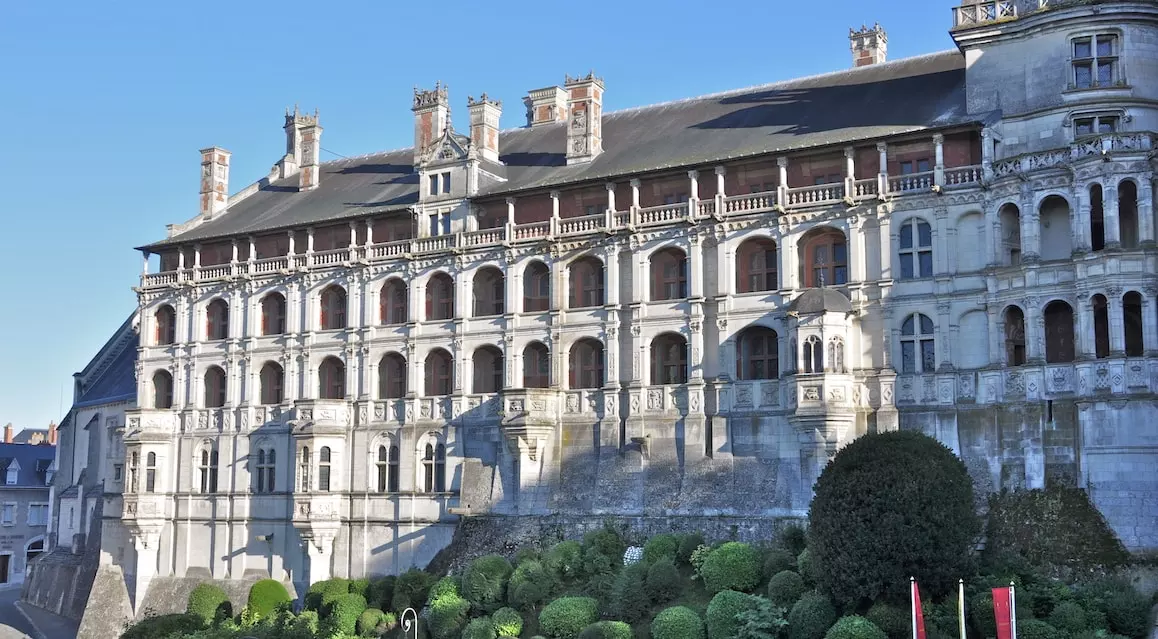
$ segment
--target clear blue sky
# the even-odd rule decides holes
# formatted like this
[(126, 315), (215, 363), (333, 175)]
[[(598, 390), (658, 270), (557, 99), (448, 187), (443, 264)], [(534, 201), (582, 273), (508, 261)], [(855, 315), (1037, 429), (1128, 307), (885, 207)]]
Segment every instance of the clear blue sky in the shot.
[(61, 418), (71, 402), (71, 373), (80, 370), (135, 307), (141, 256), (132, 248), (163, 237), (167, 225), (196, 215), (200, 148), (218, 144), (232, 151), (231, 192), (264, 175), (284, 150), (283, 111), (289, 105), (320, 109), (324, 148), (344, 156), (410, 146), (413, 134), (410, 106), (413, 86), (449, 83), (455, 123), (465, 129), (465, 98), (485, 92), (504, 101), (503, 128), (522, 125), (524, 92), (594, 69), (606, 82), (605, 111), (841, 69), (851, 65), (847, 28), (879, 20), (889, 33), (889, 59), (948, 49), (952, 0), (834, 0), (803, 2), (752, 0), (707, 3), (682, 0), (551, 2), (296, 2), (68, 2), (9, 2), (0, 25), (0, 137), (0, 181), (4, 183), (0, 212), (0, 422), (35, 428)]

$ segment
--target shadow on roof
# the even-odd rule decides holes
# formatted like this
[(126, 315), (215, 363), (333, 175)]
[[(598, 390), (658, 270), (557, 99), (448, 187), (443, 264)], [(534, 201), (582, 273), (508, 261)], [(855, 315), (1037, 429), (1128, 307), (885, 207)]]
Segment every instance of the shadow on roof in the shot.
[(419, 202), (418, 192), (413, 192), (384, 200), (372, 202), (343, 202), (343, 206), (362, 208), (387, 208), (415, 204)]
[(509, 166), (566, 166), (566, 155), (562, 153), (538, 152), (514, 152), (506, 154), (500, 156), (500, 161)]
[(377, 164), (360, 164), (343, 168), (332, 172), (338, 174), (364, 174), (368, 173), (373, 174), (412, 174), (416, 176), (413, 166), (404, 164), (386, 163), (379, 163)]

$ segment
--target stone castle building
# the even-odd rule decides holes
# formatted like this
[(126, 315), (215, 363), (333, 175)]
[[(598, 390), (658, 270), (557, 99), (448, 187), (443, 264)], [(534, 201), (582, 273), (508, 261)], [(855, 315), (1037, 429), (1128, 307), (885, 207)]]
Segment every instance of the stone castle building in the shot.
[(328, 577), (391, 573), (424, 563), (448, 543), (460, 518), (480, 515), (561, 518), (572, 523), (607, 516), (729, 526), (750, 537), (807, 511), (813, 480), (839, 447), (863, 433), (901, 428), (927, 431), (964, 457), (981, 492), (1059, 482), (1085, 487), (1129, 548), (1158, 549), (1158, 343), (1153, 130), (1158, 130), (1158, 1), (968, 0), (952, 13), (955, 50), (886, 62), (887, 35), (879, 25), (851, 32), (852, 70), (605, 114), (604, 95), (615, 86), (590, 73), (526, 94), (526, 127), (500, 131), (501, 102), (487, 95), (467, 99), (468, 130), (454, 129), (447, 87), (414, 91), (414, 148), (322, 163), (319, 116), (287, 113), (285, 153), (266, 177), (230, 196), (230, 153), (216, 146), (201, 151), (200, 213), (142, 250), (135, 408), (126, 412), (117, 441), (123, 472), (104, 479), (102, 563), (121, 574), (135, 611), (162, 580), (190, 577), (235, 580), (271, 575), (299, 587)]

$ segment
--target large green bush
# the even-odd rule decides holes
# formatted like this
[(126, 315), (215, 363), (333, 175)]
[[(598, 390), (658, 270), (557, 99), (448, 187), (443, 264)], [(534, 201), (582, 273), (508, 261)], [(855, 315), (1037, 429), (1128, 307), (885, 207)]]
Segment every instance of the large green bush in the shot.
[(320, 623), (319, 617), (317, 612), (312, 610), (304, 610), (293, 619), (292, 628), (286, 639), (313, 639), (318, 635)]
[(740, 542), (728, 542), (713, 550), (707, 557), (700, 570), (700, 574), (703, 579), (705, 588), (711, 593), (727, 590), (749, 592), (759, 584), (761, 579), (762, 564), (760, 554), (755, 548)]
[[(911, 639), (911, 614), (908, 610), (882, 602), (877, 602), (871, 606), (864, 616), (884, 632), (891, 639)], [(926, 622), (930, 621), (926, 617)]]
[(622, 565), (622, 560), (626, 545), (619, 533), (608, 524), (601, 529), (588, 532), (584, 536), (582, 544), (584, 573), (589, 576), (611, 571)]
[(386, 576), (377, 578), (371, 580), (367, 595), (367, 599), (370, 605), (385, 611), (391, 608), (391, 602), (395, 586), (395, 576)]
[(969, 572), (972, 548), (980, 530), (980, 521), (975, 511), (972, 482), (963, 463), (949, 449), (926, 435), (907, 430), (861, 436), (837, 453), (817, 481), (809, 515), (809, 549), (816, 564), (815, 575), (819, 587), (841, 605), (852, 605), (882, 597), (897, 603), (907, 600), (910, 574), (918, 577), (923, 591), (936, 600), (950, 592), (960, 576)]
[(789, 608), (799, 600), (806, 590), (803, 578), (797, 573), (790, 571), (782, 571), (772, 576), (768, 583), (767, 591), (769, 600), (777, 605)]
[(450, 574), (437, 580), (430, 588), (427, 597), (427, 603), (447, 594), (451, 594), (462, 595), (458, 579)]
[(1126, 587), (1107, 594), (1103, 601), (1105, 616), (1109, 623), (1109, 629), (1116, 633), (1130, 637), (1144, 637), (1151, 626), (1149, 619), (1151, 606), (1150, 601), (1132, 588)]
[(369, 593), (370, 579), (364, 577), (350, 580), (348, 584), (348, 592), (361, 595), (369, 600)]
[(652, 622), (650, 627), (652, 639), (704, 639), (705, 635), (704, 623), (695, 611), (683, 606), (676, 606), (664, 610), (657, 615)]
[(774, 605), (766, 599), (759, 597), (751, 597), (752, 607), (739, 613), (736, 618), (739, 625), (735, 634), (736, 639), (775, 639), (783, 635), (788, 623), (785, 617), (787, 611), (782, 607)]
[(205, 621), (203, 617), (198, 614), (188, 613), (146, 616), (127, 628), (121, 636), (121, 639), (155, 639), (161, 637), (191, 635), (204, 627)]
[(491, 618), (486, 616), (472, 619), (462, 632), (461, 639), (496, 639), (496, 632)]
[(824, 639), (888, 639), (887, 635), (873, 623), (863, 617), (853, 615), (840, 618), (824, 635)]
[(432, 599), (429, 604), (427, 619), (431, 635), (435, 639), (453, 639), (461, 633), (467, 622), (467, 615), (471, 604), (464, 598), (454, 592), (446, 592)]
[(523, 620), (521, 615), (514, 609), (508, 607), (504, 607), (497, 610), (491, 617), (491, 621), (498, 637), (517, 637), (521, 634), (523, 626)]
[(387, 614), (377, 608), (368, 608), (359, 615), (356, 626), (357, 634), (364, 637), (375, 637), (379, 636), (379, 627), (388, 621)]
[(763, 572), (765, 578), (768, 579), (777, 574), (784, 571), (793, 571), (796, 567), (796, 561), (795, 556), (783, 549), (775, 548), (766, 551), (764, 555)]
[(633, 624), (641, 620), (648, 614), (651, 604), (647, 583), (648, 567), (641, 562), (623, 567), (615, 577), (609, 599), (609, 606), (611, 614), (615, 617), (628, 623)]
[(519, 565), (510, 576), (507, 591), (507, 601), (512, 607), (522, 610), (531, 610), (550, 598), (558, 584), (555, 575), (538, 561), (530, 560)]
[(583, 575), (583, 566), (582, 549), (579, 543), (575, 541), (567, 540), (554, 545), (542, 558), (542, 564), (555, 575), (558, 579), (569, 582), (577, 579)]
[(513, 570), (509, 561), (498, 555), (488, 555), (479, 558), (470, 563), (462, 578), (461, 593), (476, 609), (486, 613), (492, 612), (502, 606), (505, 598), (507, 583)]
[(699, 547), (705, 544), (703, 536), (699, 533), (689, 533), (681, 537), (677, 551), (677, 562), (682, 565), (690, 565), (692, 553)]
[(291, 597), (283, 584), (273, 579), (263, 579), (254, 583), (249, 591), (247, 601), (247, 609), (259, 619), (269, 616), (280, 606), (291, 602)]
[(797, 571), (802, 577), (806, 583), (811, 585), (816, 583), (816, 568), (813, 556), (809, 549), (805, 548), (796, 558)]
[(339, 596), (349, 592), (349, 580), (340, 578), (316, 582), (308, 588), (305, 598), (305, 605), (307, 609), (321, 611)]
[(394, 584), (394, 590), (391, 599), (390, 607), (394, 612), (399, 613), (407, 608), (420, 609), (427, 600), (428, 593), (436, 580), (433, 576), (421, 570), (412, 569), (396, 577)]
[(711, 600), (707, 608), (705, 617), (708, 639), (731, 639), (735, 636), (740, 625), (738, 617), (741, 613), (754, 607), (753, 597), (740, 592), (729, 590), (724, 590), (717, 593)]
[(673, 557), (665, 555), (651, 564), (647, 571), (646, 583), (648, 593), (653, 602), (660, 603), (668, 602), (679, 594), (683, 586), (683, 581), (675, 564)]
[(778, 535), (781, 546), (787, 551), (794, 556), (798, 556), (807, 547), (807, 537), (805, 529), (798, 524), (791, 523), (784, 526)]
[(643, 561), (649, 565), (654, 563), (664, 557), (669, 557), (674, 561), (677, 557), (679, 547), (680, 543), (680, 539), (677, 535), (665, 533), (654, 536), (645, 543), (643, 551)]
[(578, 636), (578, 639), (633, 639), (634, 635), (631, 626), (621, 621), (599, 621), (585, 627)]
[(805, 593), (793, 606), (788, 615), (789, 631), (789, 639), (821, 639), (832, 625), (836, 622), (837, 616), (836, 611), (829, 599), (815, 592)]
[(525, 561), (534, 560), (538, 561), (542, 559), (540, 550), (532, 546), (523, 546), (517, 550), (512, 562), (515, 567)]
[(597, 602), (593, 599), (586, 597), (562, 597), (548, 604), (539, 615), (540, 630), (547, 636), (556, 639), (574, 639), (586, 627), (596, 621), (598, 617)]
[(356, 593), (347, 593), (336, 598), (330, 606), (329, 618), (333, 620), (337, 628), (346, 634), (351, 635), (355, 633), (358, 620), (361, 615), (367, 608), (366, 598)]
[(1031, 619), (1017, 622), (1017, 635), (1018, 639), (1057, 639), (1062, 636), (1057, 629), (1045, 622), (1038, 620)]
[(1050, 614), (1047, 620), (1050, 625), (1063, 632), (1075, 635), (1089, 629), (1085, 612), (1078, 603), (1071, 601), (1066, 601), (1058, 604)]
[(219, 617), (228, 617), (232, 616), (231, 604), (227, 595), (220, 587), (210, 583), (203, 583), (196, 586), (188, 597), (186, 612), (201, 618), (206, 626)]

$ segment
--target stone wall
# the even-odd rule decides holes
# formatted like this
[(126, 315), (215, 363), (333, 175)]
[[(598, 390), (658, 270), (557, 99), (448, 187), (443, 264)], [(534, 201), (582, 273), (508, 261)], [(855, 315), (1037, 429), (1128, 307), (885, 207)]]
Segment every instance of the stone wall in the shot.
[(98, 498), (89, 500), (93, 505), (89, 511), (93, 514), (88, 518), (89, 526), (81, 554), (73, 554), (68, 545), (59, 545), (33, 562), (29, 575), (22, 588), (21, 599), (28, 603), (72, 619), (80, 620), (87, 604), (100, 561), (103, 500)]

